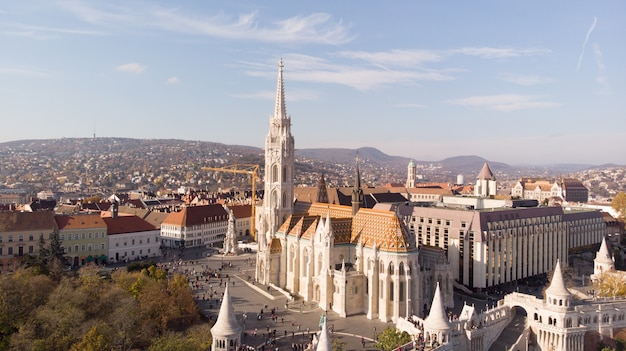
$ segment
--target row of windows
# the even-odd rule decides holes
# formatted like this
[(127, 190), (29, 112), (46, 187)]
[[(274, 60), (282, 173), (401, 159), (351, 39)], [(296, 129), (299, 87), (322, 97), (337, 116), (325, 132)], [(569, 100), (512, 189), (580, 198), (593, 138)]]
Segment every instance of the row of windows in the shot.
[[(14, 242), (14, 236), (12, 235), (8, 235), (7, 240), (9, 242)], [(24, 240), (24, 235), (20, 234), (18, 236), (18, 242), (23, 242)], [(30, 234), (28, 238), (28, 241), (34, 241), (34, 235)], [(3, 242), (3, 236), (0, 235), (0, 243)]]
[[(64, 247), (66, 252), (69, 253), (75, 252), (90, 252), (93, 250), (97, 250), (97, 245), (93, 245), (96, 247), (92, 247), (92, 244), (87, 244), (87, 246), (83, 243), (80, 247), (80, 251), (79, 250), (79, 245), (74, 245), (73, 248), (70, 244), (66, 247)], [(100, 249), (101, 250), (105, 250), (105, 244), (101, 242)]]
[(60, 234), (60, 238), (62, 241), (65, 240), (69, 241), (74, 240), (78, 240), (82, 239), (82, 240), (95, 238), (96, 239), (100, 238), (104, 238), (106, 237), (106, 233), (102, 232), (97, 232), (93, 233), (89, 232), (90, 233), (80, 233), (82, 234), (77, 233), (73, 234), (74, 235), (68, 233), (67, 236), (64, 234)]
[[(7, 247), (6, 254), (8, 255), (12, 255), (17, 254), (18, 256), (22, 256), (25, 254), (24, 251), (24, 247), (21, 246), (17, 248), (17, 253), (15, 253), (14, 248), (15, 247)], [(28, 254), (33, 254), (34, 252), (34, 247), (32, 246), (28, 246)], [(0, 256), (4, 255), (5, 254), (3, 248), (4, 247), (0, 247)]]

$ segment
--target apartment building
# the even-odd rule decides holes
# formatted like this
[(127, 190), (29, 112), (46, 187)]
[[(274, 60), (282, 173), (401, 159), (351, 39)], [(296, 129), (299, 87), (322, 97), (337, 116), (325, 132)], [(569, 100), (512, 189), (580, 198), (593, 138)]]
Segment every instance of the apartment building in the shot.
[(56, 215), (55, 220), (59, 229), (59, 236), (65, 251), (68, 263), (75, 267), (79, 267), (91, 262), (98, 264), (107, 262), (108, 252), (107, 226), (100, 214), (77, 214), (75, 215)]
[(52, 212), (27, 212), (8, 211), (4, 212), (0, 212), (0, 272), (10, 271), (17, 268), (21, 263), (24, 257), (28, 255), (37, 255), (39, 248), (39, 239), (48, 240), (53, 232), (58, 228)]
[(218, 246), (222, 244), (227, 230), (229, 214), (223, 206), (218, 204), (210, 204), (212, 205), (194, 206), (183, 207), (179, 212), (170, 213), (162, 223), (160, 233), (162, 245), (167, 248), (188, 248), (206, 246)]

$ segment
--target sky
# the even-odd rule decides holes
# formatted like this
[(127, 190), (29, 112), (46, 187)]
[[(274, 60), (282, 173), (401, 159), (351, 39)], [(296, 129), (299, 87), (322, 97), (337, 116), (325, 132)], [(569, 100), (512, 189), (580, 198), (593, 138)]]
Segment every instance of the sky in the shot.
[(589, 164), (626, 163), (626, 2), (619, 0), (597, 1), (280, 1), (18, 1), (0, 0), (0, 142), (27, 139), (112, 137), (196, 140), (263, 147), (274, 105), (279, 59), (283, 59), (287, 114), (291, 115), (296, 148), (347, 148), (374, 147), (389, 155), (410, 157), (420, 161), (436, 161), (459, 155), (477, 155), (491, 161), (515, 164), (584, 163)]

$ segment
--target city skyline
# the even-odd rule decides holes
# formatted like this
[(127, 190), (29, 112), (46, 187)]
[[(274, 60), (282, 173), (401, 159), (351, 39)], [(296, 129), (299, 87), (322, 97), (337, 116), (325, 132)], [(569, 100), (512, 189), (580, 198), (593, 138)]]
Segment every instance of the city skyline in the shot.
[(429, 161), (470, 154), (501, 162), (542, 164), (553, 163), (626, 164), (622, 150), (626, 149), (624, 87), (626, 50), (620, 35), (626, 32), (626, 25), (621, 18), (626, 9), (623, 2), (548, 4), (536, 1), (505, 5), (495, 2), (433, 4), (408, 2), (355, 4), (323, 2), (307, 3), (273, 2), (269, 4), (250, 2), (176, 3), (177, 9), (164, 2), (33, 2), (0, 2), (0, 43), (7, 52), (0, 60), (3, 102), (0, 111), (6, 124), (0, 133), (0, 141), (91, 136), (197, 140), (262, 147), (275, 97), (278, 60), (283, 58), (287, 111), (292, 117), (296, 148), (346, 148), (375, 147), (387, 154)]

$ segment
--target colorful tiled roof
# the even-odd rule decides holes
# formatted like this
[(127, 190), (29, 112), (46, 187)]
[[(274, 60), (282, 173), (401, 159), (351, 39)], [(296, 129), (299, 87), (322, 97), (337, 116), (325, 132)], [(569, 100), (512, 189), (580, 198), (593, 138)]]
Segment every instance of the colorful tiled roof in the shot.
[(290, 216), (280, 228), (279, 232), (308, 239), (314, 234), (317, 227), (320, 223), (320, 219), (324, 219), (330, 214), (331, 227), (337, 244), (349, 243), (354, 244), (360, 242), (366, 247), (373, 248), (374, 244), (382, 251), (395, 252), (407, 252), (417, 250), (408, 231), (398, 217), (395, 212), (382, 210), (362, 209), (352, 218), (351, 213), (351, 207), (318, 203), (314, 203), (307, 207), (305, 212)]
[(181, 211), (170, 213), (167, 218), (163, 222), (163, 224), (175, 225), (185, 227), (219, 221), (228, 221), (228, 214), (222, 205), (216, 204), (212, 204), (210, 205), (196, 206), (184, 207)]

